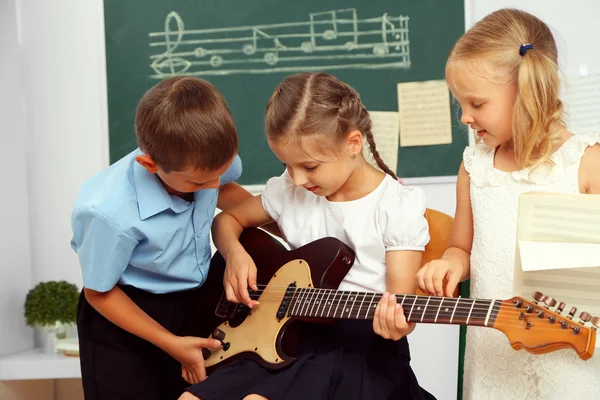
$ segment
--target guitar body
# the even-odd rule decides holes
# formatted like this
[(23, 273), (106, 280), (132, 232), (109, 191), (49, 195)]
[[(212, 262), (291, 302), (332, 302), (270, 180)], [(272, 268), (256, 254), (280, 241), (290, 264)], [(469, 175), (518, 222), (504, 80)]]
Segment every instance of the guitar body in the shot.
[(203, 333), (206, 338), (217, 329), (222, 337), (215, 336), (223, 342), (223, 348), (212, 351), (205, 363), (208, 370), (240, 358), (250, 358), (271, 369), (281, 368), (294, 361), (303, 322), (284, 316), (277, 318), (278, 310), (289, 286), (336, 289), (350, 269), (354, 262), (354, 251), (335, 238), (324, 238), (294, 250), (289, 251), (278, 241), (262, 230), (252, 228), (244, 231), (240, 238), (241, 243), (253, 259), (257, 267), (257, 284), (260, 288), (267, 287), (258, 299), (260, 304), (251, 310), (247, 306), (226, 302), (223, 289), (223, 276), (226, 264), (222, 256), (218, 253), (213, 257), (207, 279), (203, 286), (205, 309), (210, 312), (217, 310), (209, 318), (207, 325), (211, 330)]

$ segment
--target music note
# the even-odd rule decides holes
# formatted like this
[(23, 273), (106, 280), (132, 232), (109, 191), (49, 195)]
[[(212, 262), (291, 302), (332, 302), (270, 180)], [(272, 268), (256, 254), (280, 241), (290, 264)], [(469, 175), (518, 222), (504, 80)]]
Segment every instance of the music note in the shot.
[(161, 79), (168, 76), (182, 74), (199, 76), (206, 75), (221, 75), (237, 73), (267, 73), (309, 70), (406, 68), (410, 67), (408, 16), (390, 16), (384, 12), (380, 17), (359, 19), (355, 8), (310, 13), (307, 21), (206, 29), (186, 30), (181, 16), (173, 11), (167, 15), (164, 32), (149, 33), (151, 47), (163, 48), (162, 52), (151, 56), (151, 67), (157, 73), (151, 77)]

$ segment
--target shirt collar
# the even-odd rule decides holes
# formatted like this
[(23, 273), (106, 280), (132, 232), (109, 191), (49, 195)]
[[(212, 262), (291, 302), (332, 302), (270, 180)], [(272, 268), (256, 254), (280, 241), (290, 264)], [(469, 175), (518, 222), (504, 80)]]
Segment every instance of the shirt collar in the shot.
[(157, 176), (149, 172), (134, 159), (133, 162), (133, 174), (137, 197), (138, 207), (141, 220), (144, 220), (164, 211), (170, 209), (177, 213), (181, 213), (190, 207), (191, 204), (182, 199), (173, 199), (166, 190)]

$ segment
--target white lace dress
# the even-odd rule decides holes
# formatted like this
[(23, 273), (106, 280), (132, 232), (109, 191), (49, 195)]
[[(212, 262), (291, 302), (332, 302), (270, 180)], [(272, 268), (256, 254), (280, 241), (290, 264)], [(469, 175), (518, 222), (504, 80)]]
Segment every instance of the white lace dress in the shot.
[[(464, 153), (464, 165), (470, 176), (470, 190), (474, 227), (474, 235), (471, 259), (471, 298), (507, 299), (513, 296), (513, 281), (516, 234), (518, 197), (522, 193), (530, 191), (546, 191), (566, 193), (579, 193), (578, 176), (580, 162), (586, 148), (600, 142), (600, 134), (574, 136), (567, 141), (552, 155), (553, 167), (541, 168), (531, 172), (527, 169), (510, 173), (495, 169), (493, 165), (494, 151), (482, 144), (468, 147)], [(464, 399), (481, 400), (493, 399), (512, 400), (531, 400), (600, 399), (600, 354), (595, 354), (590, 360), (582, 361), (573, 350), (562, 350), (542, 355), (531, 355), (524, 350), (516, 351), (512, 349), (505, 335), (494, 329), (468, 327), (467, 334), (464, 379)]]

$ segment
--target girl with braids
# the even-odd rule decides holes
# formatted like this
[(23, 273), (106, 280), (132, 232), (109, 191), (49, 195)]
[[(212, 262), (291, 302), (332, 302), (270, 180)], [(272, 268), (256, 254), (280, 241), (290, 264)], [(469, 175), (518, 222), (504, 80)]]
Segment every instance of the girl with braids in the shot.
[[(459, 281), (470, 276), (471, 296), (477, 298), (509, 298), (513, 296), (513, 285), (518, 203), (519, 194), (530, 191), (573, 193), (600, 193), (600, 134), (574, 136), (567, 129), (563, 119), (563, 105), (559, 98), (559, 74), (556, 43), (548, 26), (536, 17), (522, 11), (503, 9), (490, 14), (478, 23), (459, 40), (451, 51), (446, 67), (446, 79), (462, 110), (461, 121), (476, 131), (479, 143), (466, 149), (457, 182), (457, 204), (452, 238), (443, 258), (427, 264), (418, 273), (418, 284), (424, 291), (439, 295), (451, 295)], [(524, 351), (514, 351), (502, 333), (494, 330), (469, 328), (467, 332), (464, 377), (464, 399), (484, 400), (489, 399), (600, 399), (600, 357), (582, 361), (573, 350), (562, 350), (542, 355), (532, 355)]]
[[(313, 324), (302, 338), (299, 359), (281, 371), (268, 371), (252, 360), (236, 361), (217, 370), (204, 381), (188, 389), (181, 399), (270, 399), (345, 399), (429, 399), (434, 398), (421, 389), (411, 368), (407, 336), (415, 326), (407, 323), (401, 307), (390, 293), (415, 293), (415, 275), (421, 264), (422, 251), (429, 240), (428, 226), (425, 217), (425, 197), (421, 189), (403, 187), (379, 156), (374, 142), (369, 115), (355, 90), (326, 73), (301, 73), (287, 78), (277, 88), (268, 103), (266, 111), (266, 128), (269, 147), (287, 168), (282, 175), (269, 180), (263, 194), (219, 215), (212, 226), (215, 244), (227, 262), (224, 283), (228, 300), (260, 307), (248, 294), (247, 286), (256, 290), (256, 265), (237, 240), (244, 227), (259, 226), (275, 220), (289, 245), (296, 248), (326, 236), (334, 236), (354, 249), (356, 261), (340, 286), (341, 290), (386, 292), (376, 310), (374, 321), (339, 321), (332, 325)], [(365, 140), (383, 173), (369, 164), (361, 154)]]

